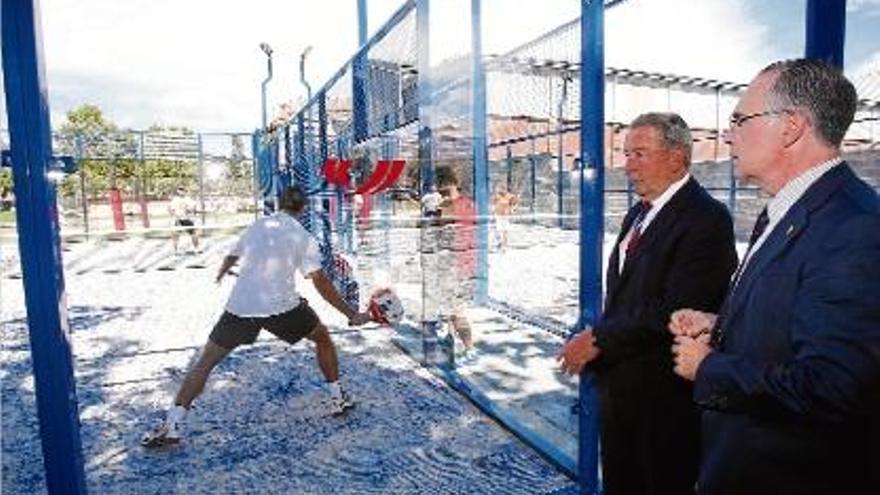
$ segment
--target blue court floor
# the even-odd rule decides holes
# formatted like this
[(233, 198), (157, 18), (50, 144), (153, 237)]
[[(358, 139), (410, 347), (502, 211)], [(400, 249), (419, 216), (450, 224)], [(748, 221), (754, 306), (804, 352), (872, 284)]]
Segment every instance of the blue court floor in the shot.
[[(144, 253), (144, 246), (135, 247), (130, 240), (107, 246), (75, 245), (67, 254), (67, 284), (87, 481), (90, 493), (100, 493), (471, 494), (520, 494), (575, 493), (575, 483), (391, 344), (391, 330), (375, 327), (346, 330), (332, 308), (317, 302), (313, 290), (303, 291), (332, 329), (340, 356), (343, 380), (359, 405), (343, 418), (328, 417), (320, 405), (325, 395), (310, 342), (290, 347), (264, 334), (255, 345), (237, 350), (217, 370), (190, 417), (184, 446), (163, 452), (146, 451), (138, 445), (139, 436), (159, 419), (189, 363), (195, 358), (229, 291), (231, 281), (216, 287), (212, 279), (224, 245), (210, 243), (201, 257), (166, 258), (156, 248), (145, 252), (157, 261), (117, 253)], [(6, 273), (0, 273), (0, 362), (2, 373), (2, 493), (41, 493), (45, 489), (21, 282), (6, 258)]]

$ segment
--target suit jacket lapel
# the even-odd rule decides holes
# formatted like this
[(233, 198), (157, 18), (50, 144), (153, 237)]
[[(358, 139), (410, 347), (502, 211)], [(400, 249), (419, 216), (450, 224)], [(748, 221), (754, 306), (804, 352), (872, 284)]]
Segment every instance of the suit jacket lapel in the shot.
[(826, 202), (830, 195), (841, 186), (843, 182), (855, 176), (847, 164), (843, 163), (829, 171), (807, 189), (802, 197), (798, 199), (776, 226), (757, 252), (753, 253), (736, 286), (732, 288), (730, 316), (734, 315), (743, 307), (746, 297), (755, 281), (771, 262), (780, 256), (795, 241), (808, 225), (810, 216), (812, 212)]
[[(622, 286), (631, 273), (636, 260), (650, 250), (651, 246), (669, 230), (679, 216), (679, 212), (690, 200), (699, 188), (696, 181), (692, 176), (685, 185), (672, 196), (642, 233), (637, 247), (631, 255), (627, 256), (618, 281), (618, 286)], [(629, 231), (628, 226), (621, 235)]]

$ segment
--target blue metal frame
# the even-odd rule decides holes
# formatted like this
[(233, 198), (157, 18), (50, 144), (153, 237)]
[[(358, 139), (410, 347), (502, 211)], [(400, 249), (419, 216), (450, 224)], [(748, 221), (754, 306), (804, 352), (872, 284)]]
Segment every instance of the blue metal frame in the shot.
[(352, 62), (352, 90), (353, 94), (352, 107), (353, 143), (358, 143), (363, 141), (367, 138), (368, 132), (368, 122), (367, 103), (368, 93), (367, 86), (368, 82), (366, 70), (367, 54), (365, 51), (358, 54)]
[(38, 1), (2, 1), (2, 45), (4, 80), (13, 170), (20, 252), (43, 457), (48, 492), (52, 494), (86, 494), (86, 488), (75, 382), (74, 377), (60, 244), (58, 219), (54, 185), (48, 180), (47, 173), (51, 159), (51, 130)]
[(358, 18), (358, 47), (363, 46), (367, 41), (367, 16), (368, 12), (367, 5), (367, 0), (357, 0)]
[[(318, 92), (329, 90), (333, 84), (339, 80), (348, 71), (349, 66), (353, 66), (356, 60), (361, 55), (365, 55), (376, 44), (384, 38), (396, 25), (400, 23), (407, 14), (416, 7), (417, 0), (407, 0), (392, 16), (367, 42), (360, 47), (353, 57), (346, 62), (321, 88)], [(314, 97), (303, 105), (303, 110), (315, 104)], [(291, 121), (296, 117), (294, 116)]]
[[(601, 310), (602, 296), (602, 270), (604, 198), (604, 44), (604, 6), (600, 0), (581, 0), (581, 93), (580, 110), (582, 121), (580, 133), (581, 146), (580, 263), (579, 294), (580, 314), (578, 328), (596, 323)], [(579, 382), (579, 432), (578, 477), (581, 494), (599, 494), (598, 426), (597, 417), (598, 406), (594, 391), (592, 375), (584, 373)]]
[(806, 58), (825, 60), (838, 67), (843, 67), (844, 59), (845, 28), (846, 14), (846, 0), (807, 0), (806, 24), (805, 29), (806, 33), (805, 54)]
[(531, 220), (534, 221), (535, 205), (537, 193), (536, 188), (537, 170), (536, 147), (534, 139), (531, 144), (531, 154), (529, 155), (530, 173), (530, 215), (532, 216)]
[(432, 135), (430, 108), (432, 100), (430, 69), (430, 0), (418, 0), (416, 7), (418, 70), (418, 117), (419, 121), (418, 142), (418, 155), (420, 166), (420, 190), (422, 194), (427, 193), (434, 182), (435, 171), (433, 162)]
[(506, 148), (506, 173), (505, 184), (507, 189), (510, 190), (512, 189), (513, 175), (514, 162), (512, 153), (512, 149), (509, 145)]
[(484, 305), (488, 298), (488, 260), (489, 220), (489, 181), (486, 130), (486, 98), (485, 69), (482, 59), (481, 36), (481, 0), (471, 0), (472, 26), (472, 105), (472, 116), (474, 180), (474, 194), (478, 219), (477, 228), (477, 260), (476, 301), (477, 305)]
[[(297, 128), (294, 146), (295, 153), (294, 174), (294, 183), (298, 185), (305, 191), (310, 190), (313, 186), (309, 162), (306, 155), (305, 132), (305, 116), (304, 112), (300, 112), (296, 118), (296, 122)], [(316, 233), (316, 227), (313, 214), (314, 210), (311, 204), (311, 197), (310, 202), (301, 216), (300, 220), (304, 227), (315, 235)]]
[(563, 128), (564, 106), (568, 96), (568, 80), (563, 78), (563, 83), (558, 110), (557, 137), (557, 200), (558, 226), (563, 229), (565, 225), (564, 218), (564, 159), (563, 155), (564, 151), (563, 139), (564, 137)]

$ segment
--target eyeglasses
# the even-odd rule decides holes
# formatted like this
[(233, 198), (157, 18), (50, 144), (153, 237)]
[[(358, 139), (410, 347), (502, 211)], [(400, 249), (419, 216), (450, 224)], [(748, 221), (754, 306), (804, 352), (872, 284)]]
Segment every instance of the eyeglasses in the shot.
[(752, 119), (762, 117), (764, 116), (777, 115), (791, 112), (787, 109), (783, 109), (781, 110), (768, 110), (744, 115), (734, 112), (729, 119), (729, 128), (734, 129), (743, 125), (748, 121)]

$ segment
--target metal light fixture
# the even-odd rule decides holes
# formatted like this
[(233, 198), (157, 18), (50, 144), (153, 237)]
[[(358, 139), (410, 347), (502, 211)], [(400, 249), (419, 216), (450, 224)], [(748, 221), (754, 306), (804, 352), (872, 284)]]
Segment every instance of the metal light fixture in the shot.
[(262, 127), (265, 132), (268, 123), (267, 118), (267, 86), (273, 75), (272, 64), (272, 56), (273, 50), (269, 44), (263, 41), (259, 46), (260, 48), (265, 54), (267, 58), (267, 67), (268, 73), (267, 78), (263, 80), (261, 85), (262, 107)]

